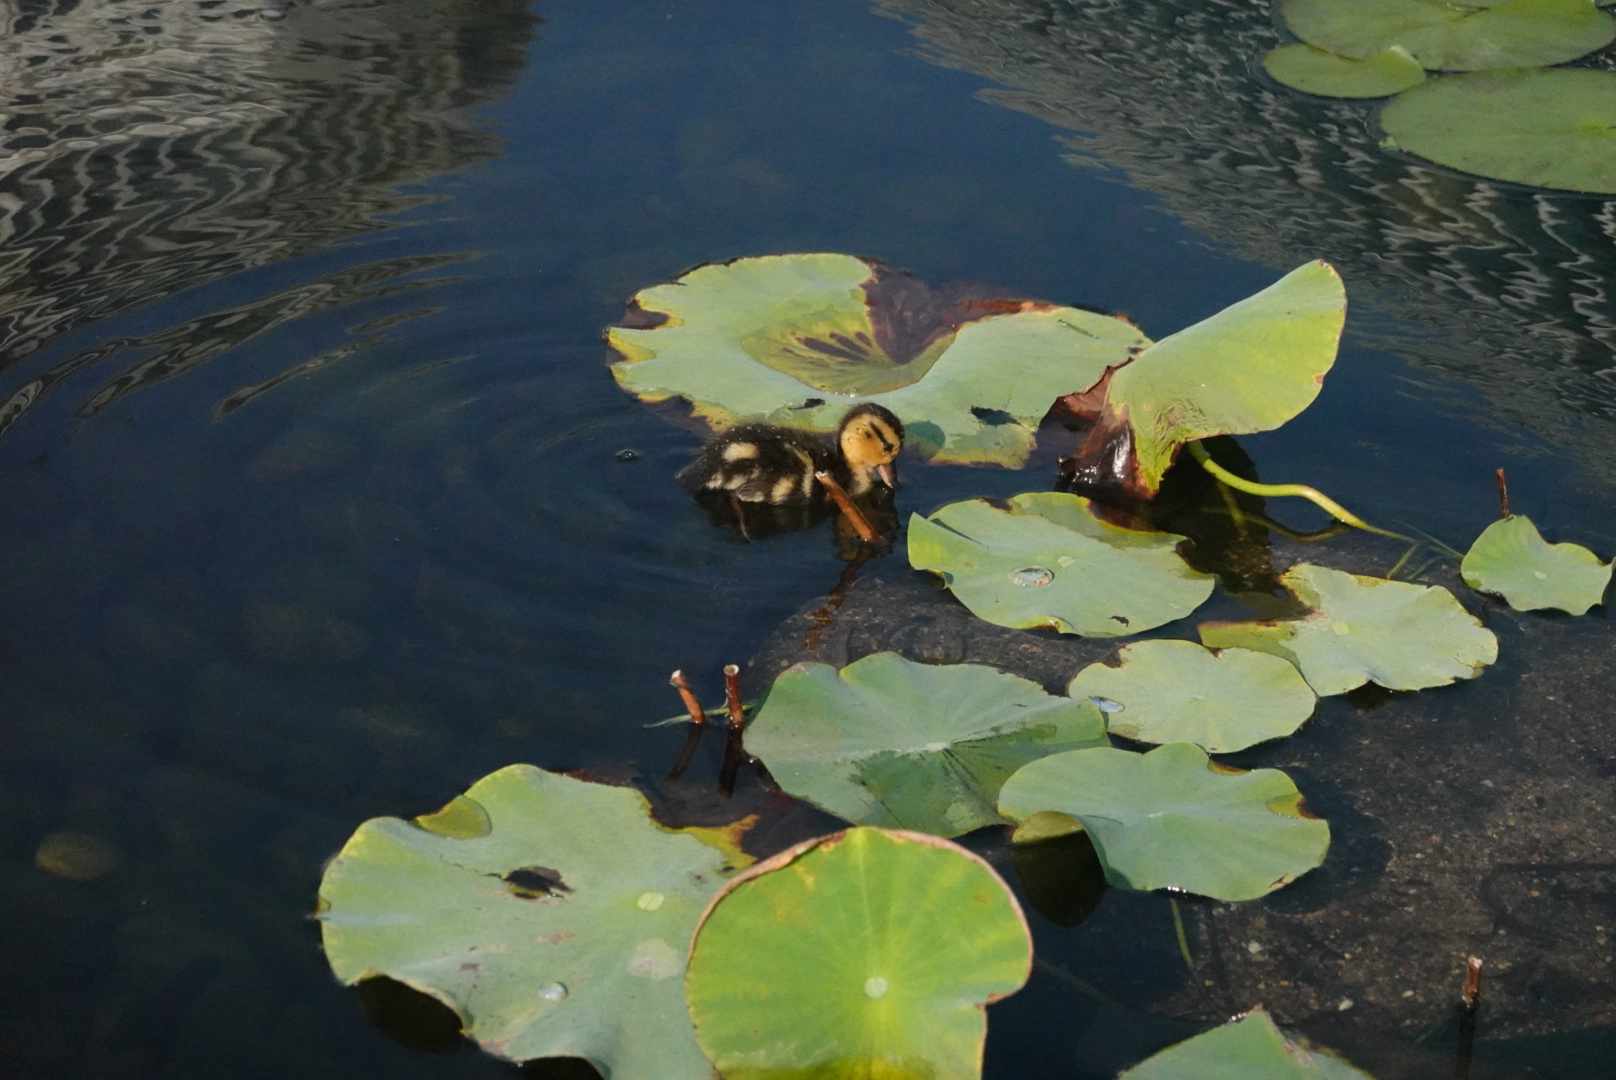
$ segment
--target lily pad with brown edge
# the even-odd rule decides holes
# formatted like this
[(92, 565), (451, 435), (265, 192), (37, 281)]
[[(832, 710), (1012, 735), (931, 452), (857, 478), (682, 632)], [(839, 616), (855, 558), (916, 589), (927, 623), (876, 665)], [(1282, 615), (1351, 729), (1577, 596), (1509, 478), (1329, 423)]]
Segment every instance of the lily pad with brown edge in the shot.
[(1477, 676), (1497, 659), (1497, 639), (1445, 589), (1351, 574), (1312, 564), (1297, 564), (1279, 579), (1312, 613), (1300, 619), (1253, 622), (1208, 622), (1198, 627), (1202, 643), (1211, 648), (1239, 647), (1275, 654), (1296, 665), (1318, 696), (1342, 694), (1370, 681), (1391, 690), (1418, 690)]
[(1365, 60), (1394, 46), (1404, 47), (1425, 69), (1461, 71), (1519, 67), (1539, 67), (1565, 63), (1608, 45), (1616, 36), (1616, 23), (1596, 8), (1594, 0), (1514, 0), (1487, 7), (1464, 7), (1421, 0), (1286, 0), (1280, 11), (1287, 26), (1305, 43), (1351, 59)]
[(1111, 748), (1077, 750), (1042, 758), (1023, 767), (1001, 788), (999, 810), (1008, 817), (1021, 822), (1045, 811), (1074, 817), (1090, 835), (1112, 886), (1146, 891), (1168, 887), (1227, 901), (1254, 899), (1274, 891), (1322, 863), (1331, 840), (1328, 824), (1308, 814), (1298, 789), (1286, 774), (1276, 769), (1234, 770), (1212, 763), (1204, 750), (1190, 743), (1171, 743), (1142, 754)]
[(863, 827), (805, 842), (740, 874), (712, 901), (695, 935), (684, 989), (701, 1046), (725, 1080), (775, 1080), (779, 1078), (979, 1080), (987, 1024), (985, 1006), (1020, 990), (1031, 971), (1032, 944), (1025, 917), (1010, 890), (986, 862), (952, 842), (925, 834)]
[(1353, 60), (1304, 43), (1278, 47), (1264, 56), (1262, 66), (1272, 78), (1283, 85), (1314, 95), (1345, 98), (1377, 98), (1399, 93), (1423, 81), (1426, 73), (1419, 63), (1401, 46), (1394, 46), (1365, 60)]
[(1340, 1058), (1288, 1038), (1277, 1027), (1268, 1013), (1259, 1006), (1243, 1016), (1165, 1049), (1119, 1075), (1118, 1080), (1374, 1080), (1370, 1076)]
[(823, 253), (754, 257), (698, 267), (675, 281), (636, 293), (625, 324), (608, 330), (608, 341), (621, 357), (611, 367), (622, 387), (648, 403), (684, 400), (694, 417), (715, 431), (749, 420), (820, 431), (834, 431), (849, 406), (866, 401), (889, 407), (907, 426), (906, 454), (943, 462), (1021, 466), (1034, 448), (1037, 427), (1057, 398), (1089, 387), (1149, 340), (1124, 319), (1036, 301), (992, 296), (979, 286), (933, 288), (873, 260)]
[(1461, 576), (1471, 588), (1500, 595), (1515, 610), (1557, 609), (1580, 616), (1602, 600), (1612, 575), (1612, 565), (1601, 561), (1591, 550), (1573, 543), (1547, 543), (1527, 516), (1515, 515), (1492, 523), (1474, 543), (1461, 562)]
[(1190, 614), (1211, 594), (1216, 577), (1192, 569), (1175, 550), (1184, 538), (1173, 534), (1126, 529), (1101, 519), (1088, 499), (1067, 493), (1041, 492), (1016, 495), (1002, 509), (980, 499), (947, 504), (928, 518), (912, 515), (907, 533), (910, 565), (940, 574), (951, 591), (973, 614), (995, 624), (1020, 629), (1046, 628), (1092, 637), (1116, 637), (1141, 632)]
[(951, 837), (1003, 821), (995, 808), (999, 789), (1005, 780), (1029, 760), (1065, 750), (1106, 744), (1104, 719), (1092, 702), (1049, 695), (1035, 682), (979, 664), (938, 665), (917, 663), (889, 651), (867, 656), (839, 670), (821, 663), (798, 664), (777, 676), (745, 734), (746, 750), (763, 761), (783, 789), (853, 823), (909, 829)]
[(1577, 69), (1486, 71), (1432, 80), (1394, 99), (1382, 110), (1381, 125), (1399, 148), (1447, 167), (1488, 178), (1569, 191), (1616, 194), (1616, 73)]
[(1324, 376), (1334, 363), (1345, 316), (1346, 298), (1341, 280), (1331, 265), (1317, 261), (1300, 266), (1270, 287), (1152, 345), (1093, 388), (1062, 400), (1062, 411), (1093, 425), (1070, 461), (1074, 479), (1089, 486), (1119, 486), (1134, 498), (1151, 498), (1184, 443), (1217, 435), (1245, 434), (1276, 429), (1304, 410), (1318, 395)]
[(669, 830), (652, 821), (645, 797), (631, 789), (592, 783), (517, 764), (484, 777), (441, 812), (411, 822), (381, 817), (362, 824), (327, 867), (319, 889), (322, 942), (333, 972), (345, 985), (383, 976), (437, 999), (460, 1015), (465, 1033), (492, 1054), (517, 1061), (553, 1056), (584, 1057), (613, 1080), (711, 1080), (711, 1067), (698, 1047), (682, 997), (682, 979), (689, 940), (703, 909), (735, 870), (751, 861), (735, 846), (743, 824), (728, 830)]

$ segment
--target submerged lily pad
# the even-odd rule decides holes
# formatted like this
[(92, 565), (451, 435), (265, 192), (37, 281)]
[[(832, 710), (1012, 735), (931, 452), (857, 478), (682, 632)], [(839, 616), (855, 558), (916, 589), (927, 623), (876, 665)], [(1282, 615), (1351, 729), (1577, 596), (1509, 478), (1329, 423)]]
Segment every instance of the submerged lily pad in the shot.
[(1173, 1045), (1121, 1074), (1116, 1080), (1295, 1080), (1373, 1080), (1367, 1074), (1331, 1054), (1318, 1051), (1287, 1039), (1261, 1007), (1231, 1022)]
[(1046, 810), (1078, 819), (1091, 836), (1113, 886), (1141, 890), (1173, 888), (1228, 901), (1253, 899), (1268, 894), (1322, 863), (1330, 842), (1328, 824), (1305, 813), (1299, 792), (1287, 775), (1273, 768), (1234, 773), (1213, 765), (1203, 749), (1188, 743), (1172, 743), (1142, 755), (1112, 748), (1077, 750), (1034, 761), (1015, 774), (1000, 791), (1000, 811), (1019, 821)]
[(1215, 578), (1191, 569), (1175, 551), (1183, 536), (1125, 529), (1099, 519), (1087, 499), (1071, 494), (1045, 492), (1016, 495), (1003, 511), (980, 499), (947, 504), (929, 518), (912, 515), (908, 532), (908, 557), (914, 568), (939, 572), (958, 599), (977, 616), (999, 625), (1025, 629), (1045, 627), (1086, 636), (1111, 637), (1140, 632), (1189, 614), (1211, 594)]
[(620, 385), (646, 402), (685, 399), (695, 416), (717, 430), (751, 419), (813, 430), (834, 431), (849, 406), (867, 400), (884, 405), (906, 422), (909, 452), (940, 461), (1021, 466), (1034, 445), (1037, 426), (1057, 397), (1087, 388), (1149, 340), (1123, 319), (1040, 302), (988, 297), (967, 286), (936, 290), (871, 260), (829, 253), (766, 256), (698, 267), (669, 284), (643, 290), (634, 297), (628, 325), (610, 328), (608, 339), (622, 358), (611, 366)]
[(818, 1080), (924, 1077), (934, 1080), (979, 1080), (986, 1029), (985, 1005), (1017, 991), (1031, 970), (1031, 939), (1022, 913), (1010, 891), (984, 861), (953, 843), (923, 834), (857, 828), (794, 847), (740, 875), (711, 903), (694, 940), (685, 991), (701, 1045), (725, 1080), (808, 1077)]
[(854, 823), (902, 827), (950, 837), (1002, 821), (994, 806), (1002, 783), (1026, 762), (1058, 751), (1105, 744), (1105, 723), (1092, 702), (1049, 695), (1031, 681), (980, 664), (926, 665), (886, 652), (865, 657), (841, 670), (819, 663), (798, 664), (778, 676), (744, 737), (748, 751), (763, 760), (782, 789)]
[(1426, 69), (1466, 71), (1497, 68), (1545, 66), (1564, 63), (1606, 46), (1616, 37), (1616, 23), (1598, 11), (1593, 0), (1513, 0), (1484, 8), (1455, 6), (1423, 0), (1286, 0), (1281, 10), (1287, 26), (1306, 43), (1351, 59), (1365, 60), (1394, 46), (1402, 46)]
[(1391, 101), (1381, 113), (1382, 126), (1400, 148), (1445, 166), (1490, 178), (1563, 190), (1616, 194), (1616, 73), (1587, 70), (1523, 70), (1478, 73), (1433, 80)]
[(1547, 543), (1529, 518), (1517, 515), (1492, 523), (1473, 544), (1461, 563), (1461, 575), (1472, 588), (1501, 595), (1516, 610), (1554, 608), (1579, 616), (1601, 601), (1612, 576), (1612, 564), (1602, 563), (1590, 549), (1571, 543)]
[[(697, 1045), (680, 990), (687, 946), (702, 911), (743, 855), (653, 823), (646, 800), (636, 791), (582, 781), (515, 764), (483, 778), (442, 813), (422, 819), (429, 827), (452, 821), (450, 830), (418, 827), (395, 818), (375, 818), (360, 827), (326, 869), (320, 886), (322, 938), (333, 971), (344, 984), (384, 975), (438, 999), (460, 1014), (466, 1033), (492, 1054), (519, 1061), (548, 1056), (584, 1057), (615, 1080), (710, 1080), (711, 1068)], [(485, 819), (486, 832), (471, 826)]]
[(1093, 664), (1079, 672), (1067, 690), (1072, 699), (1102, 699), (1110, 732), (1146, 743), (1192, 742), (1211, 753), (1230, 753), (1267, 740), (1290, 735), (1311, 715), (1317, 698), (1293, 665), (1278, 657), (1241, 648), (1213, 652), (1189, 641), (1163, 639), (1138, 642), (1124, 647), (1119, 651), (1120, 666)]
[(1311, 564), (1297, 564), (1279, 580), (1314, 612), (1302, 619), (1259, 622), (1211, 622), (1198, 627), (1202, 643), (1213, 648), (1240, 647), (1276, 654), (1294, 663), (1320, 697), (1344, 693), (1370, 681), (1392, 690), (1413, 690), (1443, 685), (1477, 675), (1497, 658), (1497, 639), (1445, 589), (1350, 574)]
[(1263, 58), (1262, 65), (1269, 75), (1281, 84), (1315, 95), (1348, 98), (1377, 98), (1398, 93), (1420, 83), (1425, 77), (1424, 69), (1404, 48), (1396, 46), (1363, 60), (1350, 59), (1307, 44), (1293, 44), (1274, 49)]

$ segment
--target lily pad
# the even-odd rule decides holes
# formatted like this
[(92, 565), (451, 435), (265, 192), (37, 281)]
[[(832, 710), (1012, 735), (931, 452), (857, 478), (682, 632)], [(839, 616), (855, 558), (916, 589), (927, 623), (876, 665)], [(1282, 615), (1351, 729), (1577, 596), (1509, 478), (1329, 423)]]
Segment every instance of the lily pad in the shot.
[(924, 834), (857, 828), (797, 846), (760, 864), (735, 879), (710, 905), (693, 944), (685, 991), (700, 1043), (725, 1080), (760, 1080), (810, 1076), (818, 1080), (924, 1077), (934, 1080), (978, 1080), (986, 1031), (985, 1005), (1016, 992), (1026, 981), (1032, 964), (1031, 940), (1023, 914), (1006, 885), (982, 859), (948, 841)]
[(702, 911), (744, 856), (687, 832), (665, 830), (650, 820), (648, 802), (636, 791), (582, 781), (515, 764), (483, 778), (442, 813), (423, 819), (426, 829), (395, 818), (375, 818), (361, 826), (327, 867), (320, 888), (322, 939), (333, 972), (346, 985), (383, 975), (439, 999), (461, 1016), (465, 1031), (490, 1053), (517, 1061), (549, 1056), (583, 1057), (616, 1080), (711, 1080), (711, 1068), (697, 1044), (680, 992), (687, 946)]
[(1296, 665), (1318, 695), (1342, 694), (1370, 681), (1392, 690), (1413, 690), (1443, 685), (1477, 675), (1497, 658), (1497, 639), (1445, 589), (1356, 575), (1310, 564), (1298, 564), (1281, 576), (1280, 581), (1314, 612), (1301, 619), (1258, 622), (1210, 622), (1198, 627), (1202, 643), (1213, 648), (1240, 647), (1279, 655)]
[(1232, 771), (1213, 764), (1202, 749), (1190, 743), (1171, 743), (1142, 755), (1112, 748), (1078, 750), (1043, 758), (1022, 768), (1002, 787), (999, 808), (1006, 816), (1020, 821), (1047, 810), (1078, 819), (1091, 837), (1112, 885), (1139, 890), (1178, 889), (1226, 901), (1247, 900), (1266, 895), (1322, 863), (1329, 845), (1329, 825), (1307, 814), (1295, 784), (1280, 770)]
[(628, 325), (610, 328), (607, 339), (623, 358), (611, 365), (620, 385), (646, 402), (684, 399), (696, 417), (715, 430), (753, 419), (811, 430), (833, 431), (850, 405), (869, 400), (886, 406), (907, 423), (909, 452), (937, 461), (1021, 466), (1034, 446), (1037, 426), (1057, 398), (1092, 385), (1149, 340), (1120, 318), (1045, 303), (987, 296), (968, 286), (934, 290), (875, 261), (828, 253), (756, 257), (698, 267), (671, 283), (643, 290), (633, 298)]
[(905, 828), (951, 837), (1003, 820), (994, 808), (1000, 786), (1027, 761), (1059, 751), (1106, 744), (1104, 719), (1092, 702), (1048, 695), (1035, 682), (982, 665), (926, 665), (886, 652), (870, 655), (840, 670), (821, 663), (796, 664), (777, 678), (744, 737), (748, 751), (763, 760), (782, 789), (854, 823)]
[(959, 600), (977, 616), (1002, 626), (1028, 629), (1045, 627), (1086, 636), (1111, 637), (1141, 632), (1189, 614), (1211, 594), (1215, 577), (1192, 570), (1175, 551), (1183, 536), (1125, 529), (1099, 519), (1088, 499), (1065, 493), (1042, 492), (1017, 495), (1001, 510), (980, 499), (947, 504), (929, 518), (912, 515), (908, 533), (908, 557), (914, 568), (938, 572)]
[(1279, 657), (1237, 648), (1214, 652), (1190, 641), (1163, 639), (1133, 643), (1119, 650), (1120, 667), (1097, 663), (1078, 672), (1067, 692), (1075, 699), (1101, 699), (1110, 732), (1146, 743), (1192, 742), (1211, 753), (1232, 753), (1263, 741), (1290, 735), (1311, 715), (1317, 698), (1293, 665)]
[(1495, 179), (1564, 190), (1616, 194), (1616, 73), (1587, 70), (1515, 70), (1479, 73), (1433, 80), (1391, 101), (1382, 112), (1381, 125), (1399, 147), (1444, 166)]
[(1118, 1080), (1373, 1080), (1367, 1074), (1329, 1053), (1321, 1052), (1286, 1038), (1263, 1009), (1259, 1007), (1231, 1022), (1174, 1045), (1119, 1075)]
[(1262, 59), (1263, 68), (1279, 83), (1310, 94), (1346, 98), (1377, 98), (1398, 93), (1422, 82), (1425, 77), (1424, 68), (1403, 48), (1397, 45), (1364, 60), (1354, 60), (1305, 44), (1293, 44), (1274, 49)]
[(1183, 443), (1216, 435), (1251, 433), (1276, 429), (1305, 409), (1317, 397), (1324, 375), (1334, 363), (1345, 316), (1346, 296), (1339, 276), (1329, 264), (1318, 261), (1301, 266), (1268, 288), (1154, 344), (1093, 389), (1063, 399), (1063, 408), (1093, 425), (1071, 461), (1076, 478), (1088, 484), (1118, 484), (1138, 499), (1152, 497)]
[(1601, 601), (1612, 576), (1612, 564), (1602, 563), (1590, 549), (1571, 543), (1547, 543), (1529, 518), (1517, 515), (1492, 523), (1473, 544), (1461, 563), (1461, 573), (1466, 583), (1477, 590), (1499, 594), (1516, 610), (1554, 608), (1579, 616)]
[(1467, 71), (1496, 68), (1548, 66), (1567, 62), (1608, 45), (1616, 36), (1616, 23), (1600, 12), (1592, 0), (1513, 0), (1488, 7), (1460, 7), (1423, 0), (1286, 0), (1281, 10), (1287, 26), (1306, 43), (1351, 59), (1365, 60), (1395, 45), (1404, 47), (1425, 69)]

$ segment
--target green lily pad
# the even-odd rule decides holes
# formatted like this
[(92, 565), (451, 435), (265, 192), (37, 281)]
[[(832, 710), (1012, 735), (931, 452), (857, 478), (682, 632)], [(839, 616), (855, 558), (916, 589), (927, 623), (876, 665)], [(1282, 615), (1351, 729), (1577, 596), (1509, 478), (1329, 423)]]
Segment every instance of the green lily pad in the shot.
[(1429, 81), (1390, 102), (1382, 112), (1381, 125), (1400, 147), (1444, 166), (1495, 179), (1564, 190), (1616, 194), (1616, 73), (1587, 70), (1513, 70), (1470, 74)]
[(1058, 751), (1106, 744), (1104, 719), (1092, 702), (1048, 695), (1034, 682), (982, 665), (926, 665), (884, 651), (861, 659), (839, 671), (823, 663), (800, 663), (779, 675), (745, 735), (747, 751), (763, 760), (782, 789), (854, 823), (905, 828), (950, 837), (1002, 821), (995, 808), (999, 787), (1026, 762)]
[(939, 572), (958, 599), (977, 616), (999, 625), (1025, 629), (1046, 627), (1086, 636), (1111, 637), (1141, 632), (1189, 614), (1211, 594), (1215, 577), (1192, 570), (1174, 550), (1183, 538), (1177, 535), (1124, 529), (1099, 519), (1088, 500), (1072, 494), (1043, 492), (1016, 495), (1003, 511), (980, 499), (947, 504), (929, 518), (911, 516), (908, 533), (908, 557), (914, 568)]
[(1146, 743), (1192, 742), (1211, 753), (1230, 753), (1267, 740), (1290, 735), (1311, 715), (1317, 698), (1293, 665), (1278, 657), (1240, 648), (1213, 652), (1189, 641), (1164, 639), (1136, 642), (1119, 650), (1120, 666), (1093, 664), (1077, 673), (1067, 692), (1074, 699), (1102, 699), (1110, 732)]
[(1356, 575), (1310, 564), (1297, 564), (1279, 580), (1314, 612), (1302, 619), (1259, 622), (1212, 622), (1199, 626), (1201, 641), (1211, 648), (1241, 647), (1274, 654), (1293, 662), (1320, 697), (1344, 693), (1370, 681), (1392, 690), (1413, 690), (1449, 684), (1457, 679), (1474, 677), (1497, 658), (1497, 639), (1445, 589)]
[(985, 1005), (1017, 991), (1031, 972), (1031, 940), (1023, 914), (1007, 887), (983, 860), (951, 842), (924, 834), (857, 828), (797, 846), (741, 874), (712, 903), (695, 936), (685, 991), (700, 1043), (725, 1080), (866, 1080), (873, 1077), (978, 1080), (986, 1031)]
[(1364, 60), (1353, 60), (1304, 43), (1275, 48), (1262, 59), (1262, 66), (1280, 84), (1315, 95), (1346, 98), (1377, 98), (1398, 93), (1422, 82), (1425, 77), (1424, 69), (1404, 48), (1395, 46)]
[(749, 258), (698, 267), (671, 283), (640, 291), (632, 301), (630, 325), (610, 328), (607, 339), (622, 357), (611, 366), (620, 385), (648, 403), (684, 399), (695, 416), (716, 430), (753, 419), (810, 430), (833, 431), (851, 404), (868, 401), (883, 404), (907, 423), (909, 452), (937, 461), (1021, 466), (1034, 446), (1037, 426), (1057, 397), (1087, 388), (1149, 340), (1123, 319), (1045, 303), (979, 296), (967, 288), (933, 290), (876, 262), (838, 254), (798, 254)]
[(1356, 60), (1365, 60), (1394, 46), (1404, 47), (1425, 69), (1467, 71), (1496, 68), (1548, 66), (1567, 62), (1608, 45), (1616, 36), (1616, 23), (1600, 12), (1592, 0), (1513, 0), (1488, 7), (1460, 7), (1423, 0), (1286, 0), (1281, 10), (1287, 26), (1307, 44)]
[(1324, 376), (1334, 362), (1345, 317), (1345, 292), (1338, 274), (1329, 264), (1318, 261), (1301, 266), (1268, 288), (1154, 344), (1090, 391), (1063, 399), (1062, 407), (1093, 425), (1071, 461), (1076, 477), (1089, 483), (1117, 483), (1138, 499), (1153, 497), (1183, 443), (1217, 435), (1245, 434), (1276, 429), (1305, 409), (1317, 396)]
[(1142, 755), (1112, 748), (1078, 750), (1043, 758), (1023, 767), (1002, 787), (999, 808), (1007, 817), (1020, 821), (1047, 810), (1076, 818), (1091, 836), (1113, 886), (1142, 890), (1173, 888), (1228, 901), (1255, 899), (1273, 891), (1322, 863), (1329, 845), (1329, 825), (1305, 813), (1299, 791), (1285, 773), (1271, 768), (1237, 773), (1213, 764), (1202, 749), (1190, 743), (1171, 743)]
[(1119, 1075), (1118, 1080), (1373, 1080), (1367, 1074), (1329, 1053), (1321, 1052), (1288, 1039), (1260, 1007), (1231, 1022), (1174, 1045)]
[(1571, 543), (1547, 543), (1529, 518), (1517, 515), (1492, 523), (1475, 542), (1462, 560), (1461, 573), (1466, 583), (1477, 590), (1499, 594), (1515, 610), (1554, 608), (1579, 616), (1601, 601), (1612, 574), (1612, 564), (1601, 562), (1590, 549)]
[(582, 1056), (616, 1080), (711, 1080), (712, 1070), (697, 1044), (680, 992), (688, 941), (705, 906), (744, 856), (686, 832), (667, 831), (650, 820), (648, 803), (637, 791), (582, 781), (515, 764), (485, 777), (441, 813), (424, 819), (427, 829), (393, 818), (372, 819), (359, 828), (326, 869), (320, 887), (322, 939), (332, 970), (345, 985), (383, 975), (437, 998), (460, 1015), (466, 1033), (492, 1054), (519, 1061), (548, 1056)]

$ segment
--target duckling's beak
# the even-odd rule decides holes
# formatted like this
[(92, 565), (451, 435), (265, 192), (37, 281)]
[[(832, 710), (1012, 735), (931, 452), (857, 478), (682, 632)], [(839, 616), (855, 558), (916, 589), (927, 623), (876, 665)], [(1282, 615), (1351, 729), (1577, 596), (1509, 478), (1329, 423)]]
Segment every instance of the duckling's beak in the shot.
[(884, 484), (891, 489), (895, 489), (896, 485), (895, 469), (891, 462), (876, 465), (875, 471), (877, 475)]

